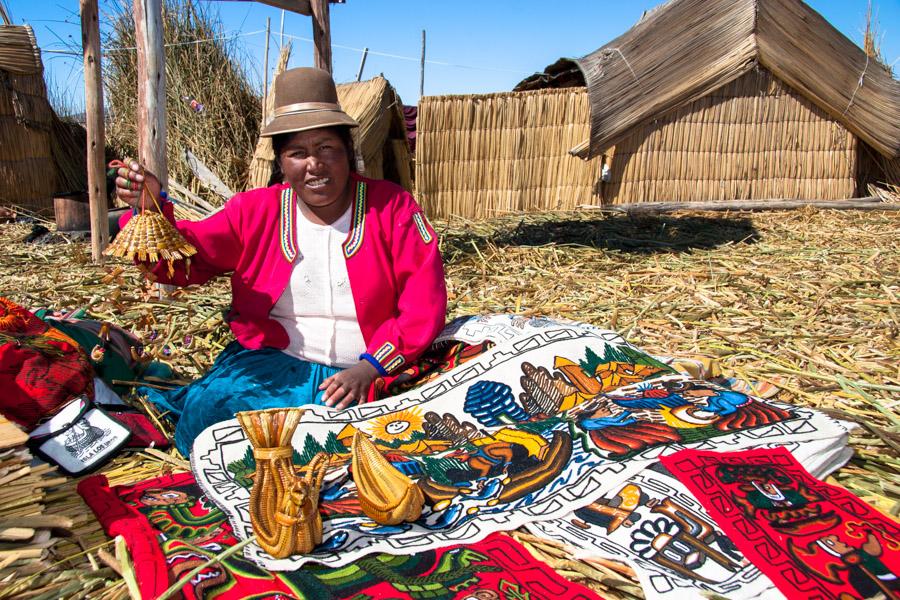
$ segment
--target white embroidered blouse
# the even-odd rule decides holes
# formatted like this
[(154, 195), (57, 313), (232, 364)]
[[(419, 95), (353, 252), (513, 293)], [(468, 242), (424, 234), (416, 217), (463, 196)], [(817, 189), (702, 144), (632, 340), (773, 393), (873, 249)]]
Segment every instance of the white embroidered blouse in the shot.
[(350, 228), (352, 205), (338, 220), (329, 225), (312, 224), (297, 207), (297, 225), (298, 255), (287, 287), (272, 309), (270, 315), (284, 327), (290, 339), (289, 346), (282, 351), (303, 360), (343, 368), (351, 367), (359, 362), (359, 356), (367, 350), (358, 321), (342, 247)]

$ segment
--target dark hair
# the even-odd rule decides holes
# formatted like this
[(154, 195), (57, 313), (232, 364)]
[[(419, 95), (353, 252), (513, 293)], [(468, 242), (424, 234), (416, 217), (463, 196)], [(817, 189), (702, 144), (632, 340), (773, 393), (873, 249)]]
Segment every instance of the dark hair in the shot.
[[(273, 172), (268, 182), (268, 186), (283, 183), (284, 175), (280, 163), (280, 159), (281, 153), (287, 144), (296, 132), (289, 132), (272, 136), (272, 142), (275, 159)], [(322, 129), (327, 129), (332, 131), (339, 136), (345, 147), (351, 174), (357, 172), (356, 165), (355, 147), (350, 127), (344, 126), (333, 126)]]

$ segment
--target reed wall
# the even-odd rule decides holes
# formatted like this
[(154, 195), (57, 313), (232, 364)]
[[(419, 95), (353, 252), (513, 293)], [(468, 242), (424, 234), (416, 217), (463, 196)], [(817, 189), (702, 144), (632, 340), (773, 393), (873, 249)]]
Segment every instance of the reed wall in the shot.
[(843, 126), (764, 69), (758, 69), (742, 76), (702, 98), (631, 130), (625, 139), (619, 141), (607, 156), (612, 179), (601, 186), (602, 202), (614, 204), (661, 201), (707, 201), (741, 199), (847, 199), (857, 194), (858, 139)]
[(49, 104), (43, 77), (43, 69), (31, 29), (26, 26), (0, 26), (0, 56), (10, 64), (0, 63), (0, 205), (15, 205), (47, 215), (53, 215), (53, 196), (56, 186), (55, 171), (51, 153), (51, 134), (52, 110)]
[(600, 173), (600, 162), (596, 159), (587, 162), (569, 155), (567, 151), (589, 135), (589, 109), (585, 88), (476, 95), (426, 97), (420, 102), (417, 126), (416, 181), (417, 199), (431, 218), (446, 218), (454, 215), (469, 218), (491, 217), (506, 212), (537, 210), (566, 210), (595, 201), (593, 190)]

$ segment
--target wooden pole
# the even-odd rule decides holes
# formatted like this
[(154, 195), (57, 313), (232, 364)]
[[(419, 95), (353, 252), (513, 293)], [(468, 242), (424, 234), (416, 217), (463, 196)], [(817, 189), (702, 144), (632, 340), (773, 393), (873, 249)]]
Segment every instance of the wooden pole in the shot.
[(266, 123), (266, 115), (268, 87), (269, 65), (269, 48), (270, 26), (270, 19), (268, 16), (266, 22), (266, 33), (264, 57), (263, 95), (262, 98), (262, 122), (264, 126)]
[(85, 86), (85, 100), (87, 143), (87, 160), (92, 257), (95, 263), (103, 263), (102, 252), (108, 244), (109, 233), (105, 168), (105, 142), (99, 25), (97, 0), (80, 0)]
[(356, 78), (357, 82), (361, 81), (361, 79), (363, 72), (367, 56), (368, 51), (368, 47), (366, 47), (363, 52), (360, 64)]
[(163, 38), (162, 11), (162, 0), (133, 0), (138, 66), (138, 145), (140, 162), (157, 176), (163, 188), (167, 187), (167, 165), (166, 150), (167, 138), (165, 62)]
[(284, 43), (284, 23), (285, 11), (283, 8), (281, 11), (280, 29), (279, 46), (279, 51), (283, 47)]
[(419, 98), (421, 99), (424, 94), (424, 87), (425, 65), (426, 41), (426, 34), (425, 30), (422, 30), (422, 43), (421, 47), (420, 70), (420, 89)]
[(314, 48), (314, 66), (332, 73), (332, 61), (329, 4), (328, 0), (311, 0)]

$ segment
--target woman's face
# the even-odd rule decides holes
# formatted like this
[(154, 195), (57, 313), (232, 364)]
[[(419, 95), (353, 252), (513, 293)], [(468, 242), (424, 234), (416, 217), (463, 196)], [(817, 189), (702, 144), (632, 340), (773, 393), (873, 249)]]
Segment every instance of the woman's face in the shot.
[(281, 150), (280, 157), (281, 168), (285, 178), (304, 203), (313, 208), (325, 208), (346, 201), (350, 170), (346, 147), (341, 137), (332, 129), (327, 128), (298, 132), (292, 135)]

